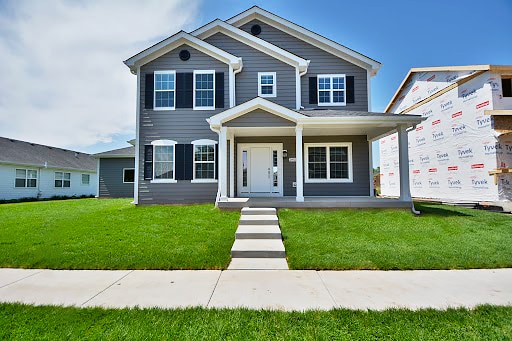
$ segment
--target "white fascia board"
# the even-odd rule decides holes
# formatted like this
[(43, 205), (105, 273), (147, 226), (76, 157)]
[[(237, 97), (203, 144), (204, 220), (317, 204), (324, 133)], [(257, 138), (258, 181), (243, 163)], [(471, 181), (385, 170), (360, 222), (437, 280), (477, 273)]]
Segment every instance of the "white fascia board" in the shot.
[(259, 97), (258, 97), (251, 100), (213, 116), (207, 120), (211, 127), (220, 127), (223, 123), (231, 120), (257, 109), (261, 109), (294, 122), (297, 122), (305, 116), (275, 103)]
[(298, 124), (302, 124), (306, 127), (311, 124), (325, 125), (348, 124), (406, 124), (419, 124), (426, 119), (422, 117), (417, 115), (392, 115), (398, 117), (386, 117), (380, 116), (378, 117), (372, 116), (334, 117), (304, 117), (297, 122)]
[(382, 64), (372, 59), (353, 50), (302, 27), (294, 23), (262, 9), (256, 6), (249, 9), (226, 21), (229, 24), (239, 27), (252, 20), (257, 19), (279, 29), (284, 32), (326, 51), (338, 57), (346, 60), (365, 69), (370, 69), (373, 77), (381, 68)]
[(228, 24), (218, 18), (208, 24), (192, 32), (191, 34), (202, 40), (203, 40), (217, 33), (221, 33), (231, 38), (239, 41), (247, 45), (273, 57), (299, 69), (300, 73), (306, 71), (309, 64), (309, 61), (299, 57), (264, 40), (256, 37), (238, 28)]
[(218, 48), (191, 35), (183, 31), (181, 31), (172, 36), (128, 59), (124, 62), (131, 70), (133, 73), (139, 67), (171, 51), (184, 44), (186, 44), (220, 61), (232, 66), (235, 71), (242, 67), (242, 59)]

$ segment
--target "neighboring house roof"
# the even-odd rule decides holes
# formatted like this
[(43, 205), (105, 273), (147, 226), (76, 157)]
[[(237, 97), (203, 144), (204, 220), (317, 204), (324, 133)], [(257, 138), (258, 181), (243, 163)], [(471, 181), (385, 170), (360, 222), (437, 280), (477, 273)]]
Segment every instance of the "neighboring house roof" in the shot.
[(295, 67), (298, 67), (300, 72), (306, 72), (310, 61), (304, 59), (273, 44), (252, 35), (219, 19), (217, 19), (192, 32), (191, 34), (201, 39), (205, 39), (217, 33), (221, 33), (252, 47), (275, 58)]
[(242, 59), (218, 48), (193, 36), (186, 32), (181, 31), (129, 58), (124, 62), (130, 69), (132, 73), (136, 73), (137, 68), (163, 55), (184, 44), (186, 44), (212, 57), (232, 66), (234, 70), (242, 69)]
[(96, 172), (96, 161), (91, 155), (83, 153), (65, 149), (43, 145), (12, 139), (0, 137), (0, 163), (37, 167)]
[(424, 72), (434, 72), (467, 71), (483, 71), (506, 72), (512, 72), (512, 66), (500, 65), (468, 65), (466, 66), (447, 66), (431, 67), (411, 68), (403, 80), (388, 104), (385, 110), (387, 112), (389, 111), (398, 98), (400, 93), (411, 78), (415, 73)]
[(103, 152), (101, 153), (93, 154), (93, 157), (98, 158), (134, 158), (135, 156), (135, 148), (134, 146), (131, 146), (127, 147)]
[(239, 27), (252, 20), (256, 19), (275, 27), (282, 31), (311, 44), (332, 54), (371, 71), (371, 75), (376, 75), (382, 65), (381, 63), (347, 47), (311, 31), (303, 27), (283, 18), (265, 10), (257, 6), (254, 6), (249, 9), (225, 21), (234, 26)]

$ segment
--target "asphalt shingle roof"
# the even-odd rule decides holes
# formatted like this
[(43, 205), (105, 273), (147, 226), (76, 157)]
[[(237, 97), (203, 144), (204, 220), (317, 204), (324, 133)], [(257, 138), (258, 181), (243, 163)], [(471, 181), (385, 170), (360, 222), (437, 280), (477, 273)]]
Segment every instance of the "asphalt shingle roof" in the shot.
[(100, 153), (94, 154), (94, 157), (98, 158), (117, 157), (135, 157), (135, 148), (134, 146), (130, 146), (124, 148), (116, 149)]
[(96, 161), (92, 156), (88, 154), (60, 148), (26, 142), (18, 140), (0, 137), (0, 163), (52, 168), (87, 171), (96, 171)]
[(385, 117), (394, 116), (397, 114), (387, 113), (369, 112), (357, 111), (343, 110), (321, 109), (313, 109), (309, 110), (305, 109), (307, 110), (302, 110), (298, 111), (299, 113), (309, 117), (359, 117), (364, 116), (381, 117)]

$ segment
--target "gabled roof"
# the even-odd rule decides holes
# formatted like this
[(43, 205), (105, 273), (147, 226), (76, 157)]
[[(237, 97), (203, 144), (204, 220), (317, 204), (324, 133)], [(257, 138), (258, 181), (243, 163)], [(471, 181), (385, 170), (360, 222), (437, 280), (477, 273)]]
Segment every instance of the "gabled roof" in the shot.
[(85, 171), (96, 172), (96, 161), (91, 155), (66, 149), (26, 142), (18, 140), (0, 137), (0, 163), (39, 168), (49, 168), (69, 170)]
[(434, 72), (467, 71), (483, 71), (506, 72), (512, 72), (512, 65), (468, 65), (466, 66), (445, 66), (431, 67), (411, 68), (408, 72), (406, 76), (403, 80), (388, 104), (385, 110), (387, 112), (390, 110), (394, 103), (405, 86), (411, 78), (413, 74), (421, 72)]
[(252, 20), (257, 19), (270, 25), (284, 32), (313, 45), (343, 59), (347, 60), (359, 66), (371, 71), (371, 75), (376, 75), (382, 65), (381, 63), (349, 48), (311, 31), (303, 27), (274, 14), (263, 9), (257, 6), (254, 6), (249, 9), (225, 21), (234, 26), (239, 27)]
[(199, 39), (192, 35), (183, 31), (180, 31), (143, 51), (131, 57), (124, 62), (134, 74), (137, 68), (184, 44), (186, 44), (212, 57), (232, 66), (235, 71), (242, 67), (242, 59), (233, 55)]
[(327, 125), (331, 124), (356, 123), (373, 124), (377, 125), (381, 123), (404, 124), (415, 125), (426, 119), (418, 115), (399, 115), (383, 113), (358, 112), (354, 111), (336, 110), (304, 110), (298, 111), (289, 109), (280, 105), (260, 97), (255, 98), (211, 117), (207, 120), (211, 128), (217, 129), (224, 123), (258, 109), (263, 110), (298, 124), (323, 124)]
[(93, 154), (93, 157), (98, 158), (134, 158), (135, 156), (135, 148), (134, 146), (131, 146), (127, 147), (103, 152), (101, 153)]
[(252, 35), (219, 19), (217, 19), (192, 32), (191, 34), (203, 40), (219, 32), (248, 45), (275, 58), (295, 67), (298, 67), (300, 72), (306, 71), (310, 61), (304, 59), (281, 48), (266, 41)]
[(270, 101), (260, 97), (255, 98), (250, 100), (227, 110), (213, 116), (207, 119), (211, 127), (220, 127), (223, 123), (231, 120), (257, 109), (262, 109), (285, 119), (295, 122), (304, 117), (304, 116), (293, 110), (289, 109)]

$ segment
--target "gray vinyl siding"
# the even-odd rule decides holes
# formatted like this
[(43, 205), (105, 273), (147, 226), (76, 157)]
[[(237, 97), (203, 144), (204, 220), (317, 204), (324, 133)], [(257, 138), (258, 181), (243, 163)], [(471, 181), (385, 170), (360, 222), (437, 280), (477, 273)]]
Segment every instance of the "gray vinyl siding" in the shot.
[(273, 114), (260, 109), (257, 109), (246, 114), (238, 117), (223, 124), (228, 127), (281, 127), (293, 126), (297, 125), (293, 122)]
[[(229, 108), (229, 70), (228, 65), (189, 46), (184, 45), (172, 51), (141, 67), (140, 92), (140, 130), (139, 134), (140, 144), (139, 153), (140, 157), (139, 170), (139, 204), (175, 203), (214, 202), (217, 192), (217, 183), (193, 183), (189, 180), (178, 181), (178, 183), (152, 183), (148, 180), (144, 180), (143, 174), (144, 146), (155, 140), (164, 139), (170, 139), (185, 144), (198, 139), (207, 139), (218, 140), (218, 135), (211, 131), (206, 119)], [(192, 72), (196, 70), (214, 70), (218, 72), (224, 72), (224, 108), (212, 110), (179, 109), (164, 111), (156, 111), (144, 108), (145, 94), (145, 73), (150, 73), (159, 70), (173, 70), (177, 72)], [(187, 61), (180, 61), (178, 54), (183, 49), (188, 49), (192, 57)]]
[(243, 70), (236, 75), (235, 83), (236, 95), (236, 105), (243, 103), (254, 98), (258, 97), (258, 72), (276, 72), (277, 86), (277, 97), (266, 97), (265, 99), (272, 101), (288, 108), (296, 109), (296, 90), (295, 68), (245, 44), (229, 37), (221, 33), (217, 33), (205, 39), (205, 41), (223, 50), (242, 58), (243, 62)]
[[(370, 188), (369, 163), (369, 151), (366, 136), (349, 136), (342, 135), (338, 136), (303, 136), (303, 143), (336, 142), (352, 142), (353, 183), (304, 183), (304, 196), (368, 196)], [(296, 178), (296, 162), (289, 162), (289, 158), (296, 158), (295, 136), (284, 136), (282, 137), (236, 137), (236, 144), (245, 143), (283, 143), (283, 149), (288, 150), (288, 158), (283, 160), (283, 188), (284, 196), (296, 196), (296, 189), (292, 186)], [(237, 163), (234, 164), (236, 169)]]
[(342, 109), (360, 111), (368, 111), (367, 74), (366, 70), (347, 61), (333, 55), (267, 24), (257, 20), (254, 20), (240, 27), (243, 30), (250, 33), (252, 25), (257, 24), (261, 26), (262, 30), (258, 37), (286, 50), (307, 60), (311, 61), (309, 65), (307, 74), (301, 77), (301, 98), (302, 104), (305, 108), (318, 107), (309, 103), (309, 77), (315, 76), (319, 74), (346, 74), (346, 76), (354, 76), (355, 94), (355, 103), (349, 104), (340, 107), (334, 106), (326, 107), (333, 109)]
[(100, 164), (99, 179), (99, 197), (112, 198), (133, 198), (134, 194), (134, 183), (123, 183), (123, 168), (135, 168), (135, 158), (103, 158), (99, 160)]

